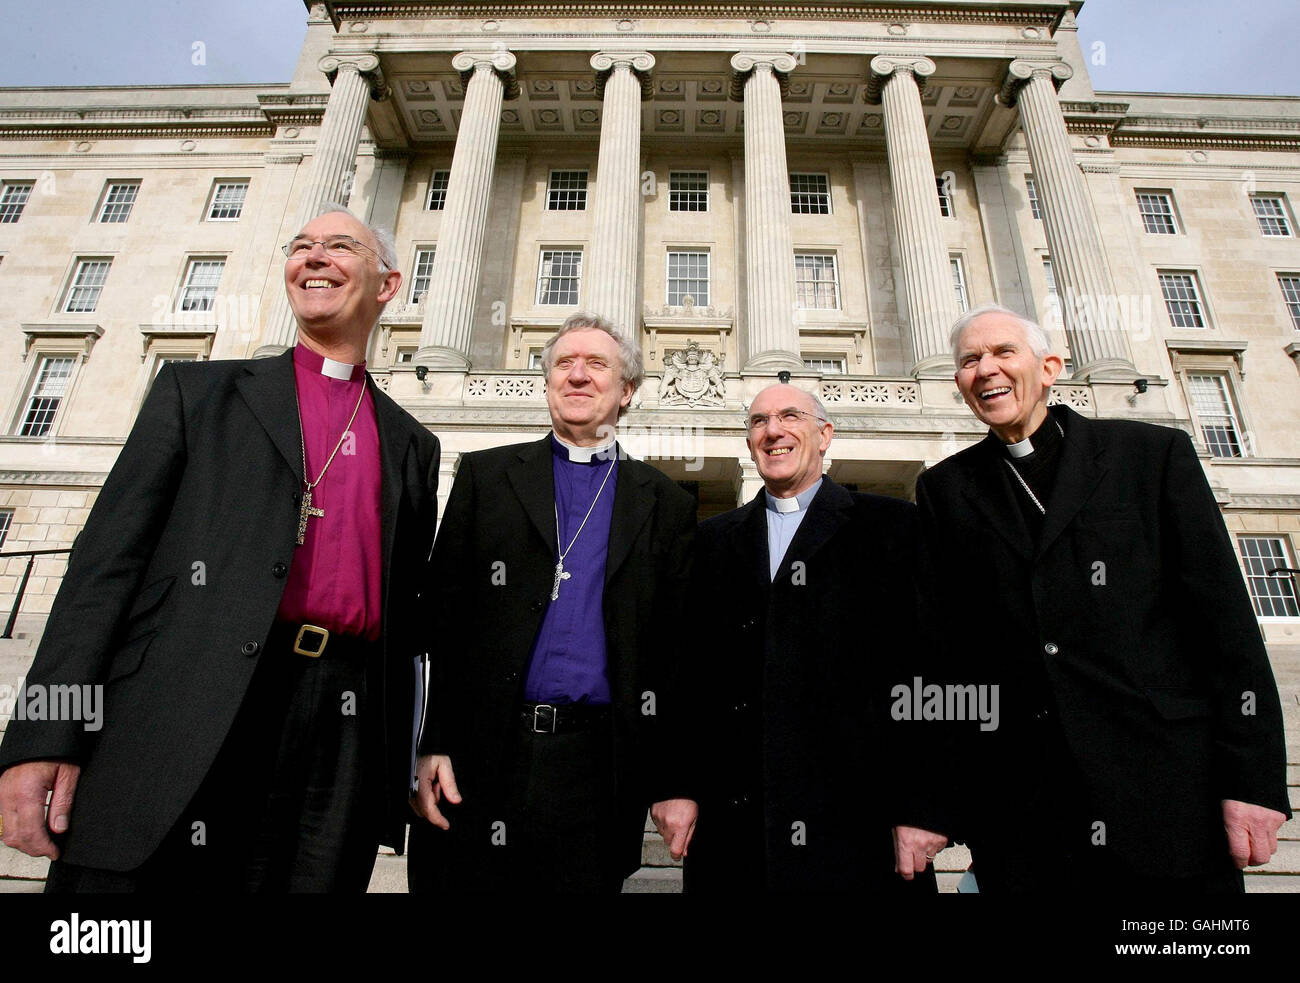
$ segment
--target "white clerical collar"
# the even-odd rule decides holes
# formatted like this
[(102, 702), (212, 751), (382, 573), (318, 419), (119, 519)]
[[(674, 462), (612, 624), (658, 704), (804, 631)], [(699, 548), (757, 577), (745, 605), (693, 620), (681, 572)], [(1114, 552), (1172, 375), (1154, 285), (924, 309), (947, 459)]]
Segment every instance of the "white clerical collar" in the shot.
[(350, 381), (355, 367), (350, 363), (342, 362), (323, 357), (320, 373), (327, 377), (343, 381)]
[(767, 506), (770, 510), (783, 514), (787, 514), (807, 509), (822, 484), (820, 477), (817, 482), (798, 495), (790, 498), (778, 498), (765, 491)]
[(612, 438), (605, 443), (598, 446), (586, 447), (580, 447), (572, 444), (560, 438), (553, 432), (552, 437), (559, 445), (565, 449), (569, 460), (576, 463), (589, 463), (595, 458), (607, 461), (611, 456), (610, 451), (616, 442), (616, 438)]
[(1007, 444), (1006, 448), (1009, 454), (1015, 458), (1022, 458), (1034, 453), (1034, 448), (1030, 438), (1027, 437), (1022, 440), (1014, 443)]

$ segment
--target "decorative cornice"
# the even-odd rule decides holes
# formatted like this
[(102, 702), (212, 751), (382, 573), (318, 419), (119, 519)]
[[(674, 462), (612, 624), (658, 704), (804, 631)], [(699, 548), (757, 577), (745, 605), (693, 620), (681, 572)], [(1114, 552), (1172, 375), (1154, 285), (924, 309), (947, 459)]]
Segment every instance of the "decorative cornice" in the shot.
[(610, 50), (598, 52), (590, 58), (590, 65), (596, 73), (596, 97), (603, 99), (606, 82), (618, 64), (627, 64), (640, 83), (642, 100), (646, 101), (652, 98), (653, 94), (652, 72), (656, 62), (653, 55), (645, 51), (619, 51)]
[(25, 361), (31, 351), (33, 345), (37, 340), (54, 338), (63, 339), (75, 339), (80, 341), (82, 348), (80, 356), (83, 361), (88, 357), (95, 343), (104, 333), (104, 328), (98, 324), (71, 322), (54, 322), (50, 323), (22, 323), (21, 329), (25, 337), (23, 357)]
[[(107, 472), (16, 471), (5, 470), (0, 472), (0, 485), (27, 485), (101, 487), (107, 478)], [(66, 438), (58, 438), (60, 444), (69, 444), (74, 442)], [(101, 439), (93, 443), (105, 443)], [(23, 439), (24, 444), (31, 439)], [(119, 445), (123, 442), (117, 441)]]
[(924, 56), (911, 56), (881, 55), (873, 58), (870, 63), (870, 74), (865, 94), (866, 101), (872, 105), (880, 104), (884, 85), (888, 78), (898, 71), (906, 71), (912, 73), (919, 91), (923, 93), (928, 77), (936, 72), (936, 66), (933, 60)]
[[(1300, 510), (1300, 495), (1286, 494), (1272, 494), (1243, 493), (1230, 495), (1230, 507), (1236, 509), (1275, 509)], [(1251, 459), (1244, 459), (1249, 464)]]

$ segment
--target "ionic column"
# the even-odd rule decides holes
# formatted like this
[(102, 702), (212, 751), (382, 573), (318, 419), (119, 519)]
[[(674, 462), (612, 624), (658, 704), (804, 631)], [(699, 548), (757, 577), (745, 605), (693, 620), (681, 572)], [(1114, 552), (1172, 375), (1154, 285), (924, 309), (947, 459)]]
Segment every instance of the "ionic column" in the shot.
[(1075, 161), (1056, 90), (1073, 72), (1064, 62), (1013, 61), (998, 98), (1006, 107), (1018, 106), (1042, 211), (1053, 268), (1062, 302), (1065, 325), (1076, 367), (1075, 376), (1084, 378), (1133, 377), (1136, 372), (1124, 332), (1126, 327), (1080, 169)]
[(583, 306), (613, 322), (619, 331), (634, 340), (639, 337), (638, 292), (640, 281), (641, 201), (640, 184), (641, 101), (649, 96), (650, 74), (656, 60), (647, 52), (599, 52), (590, 59), (604, 103), (595, 194), (591, 254), (586, 263), (588, 288)]
[[(318, 68), (331, 79), (332, 88), (315, 146), (308, 182), (299, 201), (295, 231), (309, 222), (324, 204), (334, 202), (346, 204), (351, 188), (360, 136), (369, 101), (387, 99), (390, 91), (374, 54), (328, 55), (319, 61)], [(282, 286), (263, 333), (263, 344), (255, 353), (256, 357), (274, 356), (295, 343), (296, 323)]]
[(794, 266), (791, 227), (791, 203), (781, 98), (786, 77), (797, 66), (794, 56), (777, 52), (742, 52), (732, 56), (733, 77), (731, 95), (744, 101), (745, 189), (746, 331), (749, 353), (743, 372), (773, 374), (781, 370), (803, 372), (795, 315)]
[(940, 226), (934, 170), (921, 101), (921, 87), (937, 66), (929, 58), (879, 56), (870, 61), (872, 75), (867, 94), (869, 101), (882, 103), (894, 207), (895, 230), (914, 354), (913, 375), (936, 371), (951, 372), (952, 361), (948, 338), (958, 312), (948, 252)]
[(517, 58), (511, 53), (499, 49), (495, 51), (468, 51), (457, 54), (451, 63), (465, 81), (465, 99), (459, 127), (431, 277), (432, 287), (426, 296), (420, 342), (414, 361), (436, 370), (465, 372), (470, 366), (469, 349), (481, 272), (483, 250), (503, 99), (518, 95), (513, 73)]

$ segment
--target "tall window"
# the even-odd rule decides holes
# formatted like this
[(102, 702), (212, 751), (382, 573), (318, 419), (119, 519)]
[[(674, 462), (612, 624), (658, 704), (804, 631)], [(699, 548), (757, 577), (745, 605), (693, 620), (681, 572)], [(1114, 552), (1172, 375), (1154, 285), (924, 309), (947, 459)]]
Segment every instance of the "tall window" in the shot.
[(64, 313), (86, 313), (94, 311), (111, 265), (111, 259), (88, 259), (79, 259), (72, 280), (67, 291), (63, 308)]
[(417, 250), (412, 274), (409, 300), (410, 304), (418, 304), (429, 289), (436, 251), (436, 247)]
[(1195, 273), (1180, 271), (1159, 272), (1159, 279), (1166, 307), (1173, 327), (1190, 328), (1203, 328), (1207, 326), (1201, 295)]
[(19, 219), (29, 198), (34, 185), (34, 182), (0, 182), (0, 224), (16, 223)]
[(1256, 195), (1251, 198), (1254, 212), (1262, 234), (1267, 237), (1288, 237), (1292, 235), (1291, 227), (1283, 197), (1279, 195)]
[(1041, 220), (1042, 216), (1040, 203), (1034, 178), (1027, 174), (1025, 181), (1027, 196), (1030, 207), (1032, 217), (1036, 220)]
[(960, 256), (950, 255), (950, 263), (956, 300), (959, 312), (964, 313), (969, 307), (969, 303), (963, 265)]
[(1053, 266), (1050, 257), (1043, 255), (1042, 260), (1047, 293), (1044, 304), (1044, 325), (1057, 328), (1062, 327), (1062, 310)]
[(708, 211), (709, 201), (708, 172), (670, 172), (669, 181), (669, 211), (700, 212)]
[(165, 365), (177, 363), (199, 361), (200, 357), (199, 352), (191, 352), (187, 353), (179, 352), (159, 356), (155, 361), (153, 368), (153, 374), (156, 378), (157, 375)]
[(792, 173), (789, 176), (792, 212), (796, 214), (830, 214), (830, 194), (827, 174), (814, 174)]
[(206, 219), (212, 221), (233, 221), (240, 217), (248, 188), (248, 181), (238, 181), (234, 182), (217, 182), (214, 187)]
[(130, 216), (139, 188), (139, 182), (111, 182), (107, 184), (97, 216), (96, 222), (107, 224), (125, 223)]
[(1164, 191), (1137, 191), (1136, 196), (1145, 231), (1150, 234), (1177, 234), (1178, 230), (1171, 193)]
[(435, 170), (432, 174), (429, 187), (429, 192), (426, 206), (427, 210), (444, 210), (446, 198), (450, 175), (450, 170)]
[(1300, 617), (1300, 607), (1297, 602), (1294, 582), (1289, 575), (1269, 576), (1269, 571), (1292, 566), (1288, 559), (1284, 542), (1280, 538), (1266, 537), (1239, 536), (1238, 545), (1256, 617)]
[(1214, 457), (1243, 457), (1240, 437), (1241, 429), (1229, 394), (1226, 376), (1219, 374), (1195, 374), (1188, 377), (1189, 391), (1205, 445)]
[(796, 302), (798, 308), (813, 309), (839, 309), (840, 303), (835, 253), (796, 253), (795, 258)]
[(2, 548), (7, 538), (8, 533), (12, 525), (13, 511), (6, 509), (0, 511), (0, 548)]
[(224, 268), (225, 260), (221, 258), (190, 259), (187, 269), (177, 309), (183, 312), (211, 311), (214, 307), (216, 294)]
[(1278, 281), (1293, 324), (1294, 329), (1300, 330), (1300, 274), (1278, 274)]
[(941, 217), (951, 217), (954, 215), (952, 199), (948, 192), (943, 178), (936, 177), (936, 187), (938, 198), (939, 209)]
[(51, 429), (67, 390), (75, 361), (72, 356), (43, 356), (36, 367), (34, 383), (19, 420), (18, 435), (32, 437), (45, 437)]
[(674, 306), (683, 305), (685, 297), (690, 296), (696, 306), (704, 307), (709, 305), (710, 271), (710, 254), (706, 251), (680, 251), (668, 253), (668, 265), (667, 304)]
[(537, 295), (537, 305), (577, 305), (579, 297), (582, 263), (582, 250), (543, 250), (540, 264)]
[(547, 195), (547, 210), (585, 210), (587, 199), (588, 170), (558, 170), (551, 172)]

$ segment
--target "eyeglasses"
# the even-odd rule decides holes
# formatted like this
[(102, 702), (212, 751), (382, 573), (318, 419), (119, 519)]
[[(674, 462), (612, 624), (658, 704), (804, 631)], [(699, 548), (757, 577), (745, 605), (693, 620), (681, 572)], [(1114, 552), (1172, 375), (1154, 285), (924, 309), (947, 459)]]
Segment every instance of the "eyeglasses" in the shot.
[(289, 259), (304, 259), (317, 244), (321, 245), (328, 256), (338, 258), (368, 254), (375, 256), (384, 270), (389, 269), (376, 250), (348, 235), (332, 235), (323, 240), (311, 240), (304, 236), (298, 236), (292, 239), (281, 248)]
[(807, 411), (792, 409), (787, 409), (768, 414), (754, 414), (746, 417), (747, 426), (752, 431), (763, 430), (774, 417), (783, 429), (789, 430), (799, 425), (803, 417), (807, 417), (824, 423), (828, 422), (823, 418)]

